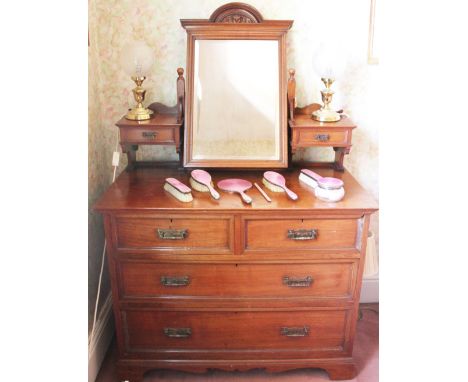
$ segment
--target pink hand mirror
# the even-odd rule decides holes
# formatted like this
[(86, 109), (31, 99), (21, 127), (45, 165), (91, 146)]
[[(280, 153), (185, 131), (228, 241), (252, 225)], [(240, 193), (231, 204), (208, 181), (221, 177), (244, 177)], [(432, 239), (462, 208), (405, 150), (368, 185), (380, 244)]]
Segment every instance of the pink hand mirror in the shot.
[(252, 199), (244, 192), (252, 187), (252, 183), (246, 180), (240, 179), (224, 179), (217, 184), (220, 189), (224, 191), (231, 192), (235, 192), (239, 193), (245, 203), (250, 204), (252, 203)]

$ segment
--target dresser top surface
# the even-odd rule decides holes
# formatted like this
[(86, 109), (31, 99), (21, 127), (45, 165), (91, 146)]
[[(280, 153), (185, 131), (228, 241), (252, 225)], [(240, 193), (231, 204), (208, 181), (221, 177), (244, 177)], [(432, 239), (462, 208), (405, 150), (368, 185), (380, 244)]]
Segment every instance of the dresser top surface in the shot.
[(115, 124), (120, 127), (139, 128), (164, 127), (165, 126), (181, 126), (182, 122), (177, 121), (177, 114), (163, 113), (155, 113), (151, 119), (139, 121), (129, 120), (123, 117)]
[(350, 118), (343, 116), (339, 121), (335, 122), (320, 122), (312, 119), (311, 115), (307, 114), (296, 114), (293, 120), (289, 120), (290, 127), (304, 127), (314, 129), (332, 128), (349, 129), (353, 129), (357, 126)]
[[(220, 211), (239, 211), (243, 212), (276, 210), (305, 211), (318, 210), (331, 213), (348, 211), (357, 212), (372, 212), (378, 210), (378, 205), (371, 195), (361, 187), (348, 171), (338, 172), (331, 169), (313, 169), (322, 176), (332, 176), (343, 180), (346, 194), (340, 202), (335, 203), (325, 202), (316, 198), (313, 189), (298, 180), (300, 169), (286, 169), (278, 171), (285, 177), (287, 186), (299, 196), (297, 201), (290, 200), (285, 193), (272, 192), (262, 184), (263, 170), (256, 171), (244, 170), (235, 171), (209, 170), (216, 188), (222, 196), (219, 200), (215, 200), (208, 194), (192, 190), (193, 201), (188, 203), (180, 202), (163, 189), (166, 178), (173, 177), (188, 185), (191, 169), (181, 170), (174, 168), (139, 168), (130, 172), (124, 171), (95, 204), (94, 209), (101, 212), (138, 211), (156, 212), (161, 211), (207, 211), (211, 212)], [(252, 204), (248, 205), (243, 202), (238, 194), (228, 193), (220, 190), (217, 186), (218, 181), (229, 178), (240, 178), (255, 182), (270, 196), (273, 202), (267, 202), (254, 186), (246, 192), (253, 200)]]

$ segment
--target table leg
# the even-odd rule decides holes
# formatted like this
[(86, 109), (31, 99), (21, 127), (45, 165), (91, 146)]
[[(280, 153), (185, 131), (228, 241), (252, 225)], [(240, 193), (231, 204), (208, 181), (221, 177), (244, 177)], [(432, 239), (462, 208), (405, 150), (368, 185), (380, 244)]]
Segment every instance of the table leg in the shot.
[(334, 169), (337, 171), (344, 171), (343, 160), (344, 162), (344, 156), (350, 153), (350, 147), (333, 147), (333, 148), (335, 152), (335, 156)]
[(135, 168), (136, 162), (136, 152), (138, 149), (138, 145), (137, 145), (126, 144), (122, 145), (122, 152), (126, 153), (127, 154), (128, 164), (126, 168), (127, 171), (131, 171)]

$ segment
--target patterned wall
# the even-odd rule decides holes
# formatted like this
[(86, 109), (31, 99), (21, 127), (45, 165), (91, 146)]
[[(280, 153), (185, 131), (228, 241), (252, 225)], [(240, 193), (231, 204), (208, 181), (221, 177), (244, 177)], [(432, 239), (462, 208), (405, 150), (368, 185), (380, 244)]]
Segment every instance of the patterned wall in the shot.
[[(176, 102), (176, 67), (185, 67), (186, 57), (186, 42), (185, 33), (178, 20), (182, 18), (208, 18), (217, 7), (229, 1), (222, 0), (89, 0), (89, 31), (90, 35), (89, 68), (89, 197), (92, 204), (111, 181), (111, 157), (117, 141), (117, 131), (114, 124), (132, 104), (132, 81), (121, 71), (120, 56), (123, 47), (132, 40), (143, 40), (154, 50), (155, 62), (146, 83), (148, 102), (157, 101), (172, 105)], [(320, 101), (321, 82), (313, 69), (313, 54), (321, 42), (337, 41), (348, 58), (346, 73), (333, 85), (337, 93), (335, 106), (344, 108), (360, 127), (354, 131), (352, 152), (345, 160), (345, 164), (362, 185), (378, 199), (378, 128), (377, 103), (379, 88), (379, 66), (367, 66), (367, 50), (370, 1), (358, 0), (246, 0), (258, 9), (266, 19), (294, 19), (294, 24), (288, 35), (287, 46), (288, 66), (296, 69), (298, 106)], [(103, 241), (101, 219), (90, 212), (89, 229), (89, 291), (90, 315), (93, 309), (99, 266), (99, 259)], [(156, 147), (139, 149), (138, 158), (176, 160), (177, 156), (171, 147)], [(333, 150), (309, 150), (300, 155), (305, 159), (330, 159), (333, 155)], [(371, 221), (371, 228), (378, 236), (378, 215)], [(120, 169), (125, 165), (125, 158)]]

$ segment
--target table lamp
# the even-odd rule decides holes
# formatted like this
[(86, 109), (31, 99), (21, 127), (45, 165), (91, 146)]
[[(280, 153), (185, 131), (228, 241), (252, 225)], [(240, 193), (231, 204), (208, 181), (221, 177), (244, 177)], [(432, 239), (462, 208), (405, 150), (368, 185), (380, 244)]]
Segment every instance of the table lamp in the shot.
[(336, 122), (341, 118), (339, 113), (331, 109), (331, 103), (334, 92), (331, 90), (331, 86), (337, 77), (338, 77), (343, 73), (345, 65), (344, 59), (340, 55), (338, 47), (326, 46), (322, 44), (316, 52), (313, 63), (315, 71), (320, 77), (325, 86), (325, 89), (321, 90), (321, 94), (323, 105), (320, 109), (313, 112), (311, 117), (315, 120), (322, 122)]
[(131, 78), (135, 82), (136, 86), (132, 91), (137, 105), (127, 113), (125, 117), (130, 120), (147, 120), (151, 118), (153, 111), (144, 107), (143, 102), (145, 98), (146, 90), (141, 86), (146, 77), (153, 63), (153, 51), (143, 42), (137, 41), (129, 44), (123, 49), (121, 57), (121, 63), (125, 71)]

